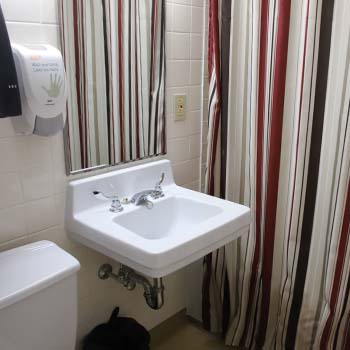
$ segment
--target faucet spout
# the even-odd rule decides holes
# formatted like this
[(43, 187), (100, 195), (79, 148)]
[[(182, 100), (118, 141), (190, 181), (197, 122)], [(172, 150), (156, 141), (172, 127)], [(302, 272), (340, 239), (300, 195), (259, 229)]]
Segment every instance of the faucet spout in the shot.
[(143, 205), (147, 205), (150, 202), (148, 198), (149, 196), (154, 197), (155, 193), (155, 190), (147, 190), (139, 192), (132, 196), (131, 201), (133, 203), (137, 206)]
[(155, 188), (152, 190), (146, 190), (139, 192), (132, 196), (130, 202), (135, 204), (136, 206), (143, 205), (150, 209), (153, 207), (153, 203), (148, 199), (149, 195), (152, 199), (158, 199), (162, 197), (164, 197), (163, 189), (162, 189), (161, 185), (163, 182), (165, 177), (165, 173), (162, 173), (161, 176), (160, 180), (156, 183)]

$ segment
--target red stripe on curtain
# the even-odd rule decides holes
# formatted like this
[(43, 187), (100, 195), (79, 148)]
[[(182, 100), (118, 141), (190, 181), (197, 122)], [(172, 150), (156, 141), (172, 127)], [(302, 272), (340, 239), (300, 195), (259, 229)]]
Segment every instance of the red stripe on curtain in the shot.
[(263, 244), (262, 285), (262, 297), (259, 332), (256, 343), (262, 347), (265, 341), (270, 302), (271, 283), (273, 263), (273, 257), (276, 223), (276, 218), (278, 194), (281, 153), (284, 104), (287, 67), (288, 44), (291, 6), (291, 0), (279, 0), (279, 12), (276, 51), (273, 98), (272, 103), (272, 118), (271, 122), (268, 170), (268, 176), (265, 220), (265, 232)]
[(210, 163), (208, 169), (208, 192), (210, 195), (214, 195), (215, 188), (214, 187), (214, 172), (216, 157), (217, 143), (220, 120), (221, 108), (221, 85), (220, 76), (221, 72), (220, 65), (220, 39), (218, 15), (219, 15), (218, 8), (218, 0), (210, 0), (209, 5), (209, 12), (208, 55), (208, 62), (209, 82), (214, 78), (216, 82), (215, 93), (217, 101), (215, 107), (213, 119), (212, 138), (210, 156)]
[(118, 30), (119, 52), (119, 107), (120, 119), (119, 117), (120, 123), (120, 148), (121, 146), (120, 154), (120, 160), (122, 163), (125, 159), (125, 153), (124, 120), (124, 80), (124, 76), (123, 72), (124, 64), (123, 54), (124, 50), (123, 33), (123, 15), (122, 17), (123, 11), (123, 0), (118, 0)]
[(81, 93), (80, 88), (81, 82), (80, 71), (81, 73), (80, 64), (80, 54), (79, 31), (79, 27), (78, 0), (74, 0), (73, 5), (74, 30), (74, 38), (75, 46), (74, 44), (75, 56), (75, 62), (76, 70), (75, 68), (76, 82), (77, 103), (78, 111), (78, 116), (79, 126), (80, 134), (79, 132), (80, 142), (80, 151), (82, 166), (84, 169), (84, 158), (85, 160), (84, 151), (85, 146), (82, 130), (84, 130), (83, 122), (83, 118), (81, 98)]
[(345, 259), (349, 241), (349, 236), (348, 236), (350, 225), (350, 184), (349, 182), (347, 196), (341, 233), (338, 249), (338, 253), (335, 272), (332, 289), (330, 301), (330, 311), (321, 339), (321, 350), (328, 348), (328, 345), (331, 327), (334, 319), (336, 308), (338, 302), (340, 287), (345, 265), (346, 263)]
[[(136, 122), (136, 133), (135, 131), (136, 137), (136, 157), (140, 159), (140, 138), (139, 134), (140, 132), (139, 111), (139, 97), (138, 66), (138, 46), (139, 45), (135, 44), (135, 58), (134, 56), (135, 62), (135, 100), (136, 98), (135, 104), (136, 112), (135, 110), (136, 116), (135, 114)], [(139, 42), (138, 41), (138, 30), (136, 15), (134, 19), (135, 33), (135, 43)], [(137, 6), (136, 2), (134, 6)]]

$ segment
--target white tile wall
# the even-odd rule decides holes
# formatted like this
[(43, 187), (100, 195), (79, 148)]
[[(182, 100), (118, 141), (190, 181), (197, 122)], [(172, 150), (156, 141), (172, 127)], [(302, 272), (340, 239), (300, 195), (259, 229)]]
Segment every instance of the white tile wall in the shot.
[[(66, 178), (62, 134), (52, 138), (45, 138), (34, 136), (23, 136), (15, 134), (10, 119), (1, 119), (0, 127), (0, 251), (37, 240), (46, 239), (52, 240), (74, 255), (80, 260), (82, 268), (79, 274), (79, 315), (78, 340), (93, 326), (105, 320), (115, 305), (120, 305), (124, 314), (134, 317), (149, 328), (153, 327), (181, 309), (185, 306), (185, 284), (183, 270), (165, 279), (166, 291), (166, 306), (160, 311), (152, 311), (145, 304), (139, 289), (131, 293), (112, 281), (99, 281), (96, 277), (97, 267), (109, 259), (69, 240), (64, 229), (64, 209), (66, 184), (71, 178)], [(178, 184), (197, 190), (199, 185), (201, 114), (201, 93), (203, 6), (203, 0), (166, 0), (167, 32), (167, 116), (168, 158), (173, 161), (175, 177)], [(0, 0), (5, 16), (12, 41), (22, 43), (48, 43), (59, 47), (58, 0)], [(173, 94), (187, 94), (188, 107), (185, 121), (174, 122)]]
[[(167, 23), (167, 43), (168, 47), (167, 62), (167, 97), (168, 151), (168, 156), (174, 164), (174, 172), (177, 183), (193, 189), (198, 190), (199, 186), (200, 143), (202, 96), (203, 38), (204, 26), (203, 21), (204, 1), (186, 0), (167, 0), (167, 7), (168, 14)], [(174, 94), (187, 94), (187, 106), (186, 119), (182, 121), (174, 121)], [(198, 146), (193, 145), (198, 139)]]

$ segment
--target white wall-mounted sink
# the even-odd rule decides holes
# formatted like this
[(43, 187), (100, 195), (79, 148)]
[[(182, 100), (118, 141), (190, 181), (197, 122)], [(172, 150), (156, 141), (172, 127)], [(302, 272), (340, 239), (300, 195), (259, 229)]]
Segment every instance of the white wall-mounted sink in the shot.
[[(66, 225), (71, 238), (116, 260), (150, 277), (162, 277), (175, 271), (195, 261), (214, 250), (247, 233), (250, 223), (250, 209), (244, 206), (189, 190), (176, 185), (174, 181), (170, 161), (162, 160), (76, 181), (70, 183), (68, 189), (66, 211)], [(93, 195), (94, 190), (111, 194), (111, 185), (113, 185), (113, 192), (121, 197), (130, 197), (137, 192), (153, 188), (161, 173), (165, 173), (165, 179), (162, 185), (164, 197), (153, 200), (153, 209), (132, 204), (124, 205), (124, 211), (117, 213), (109, 212), (110, 202), (100, 200)]]

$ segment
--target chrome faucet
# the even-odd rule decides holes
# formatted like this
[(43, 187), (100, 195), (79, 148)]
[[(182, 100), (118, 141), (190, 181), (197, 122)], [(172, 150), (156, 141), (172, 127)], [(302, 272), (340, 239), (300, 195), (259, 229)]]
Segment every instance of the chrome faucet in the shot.
[[(153, 203), (149, 199), (150, 196), (153, 199), (158, 199), (164, 196), (164, 194), (161, 185), (163, 182), (165, 177), (165, 173), (161, 173), (161, 177), (155, 185), (154, 190), (145, 190), (137, 193), (133, 195), (129, 201), (127, 198), (123, 199), (123, 204), (127, 204), (132, 203), (138, 206), (143, 205), (150, 209), (153, 207)], [(111, 206), (109, 210), (114, 213), (120, 212), (124, 209), (120, 200), (117, 195), (107, 195), (102, 192), (98, 191), (93, 191), (93, 195), (97, 198), (103, 200), (112, 200)], [(110, 184), (111, 189), (114, 190), (113, 184)]]
[(148, 208), (151, 209), (153, 206), (153, 204), (149, 199), (150, 196), (152, 199), (158, 199), (165, 196), (164, 195), (161, 185), (163, 182), (165, 177), (165, 173), (162, 173), (161, 176), (160, 180), (156, 183), (155, 188), (152, 190), (146, 190), (139, 192), (132, 196), (130, 202), (135, 204), (137, 206), (144, 205)]
[(139, 192), (132, 196), (130, 202), (133, 203), (137, 206), (143, 205), (150, 209), (153, 207), (153, 203), (150, 201), (148, 197), (150, 196), (155, 199), (154, 194), (155, 190), (147, 190)]

